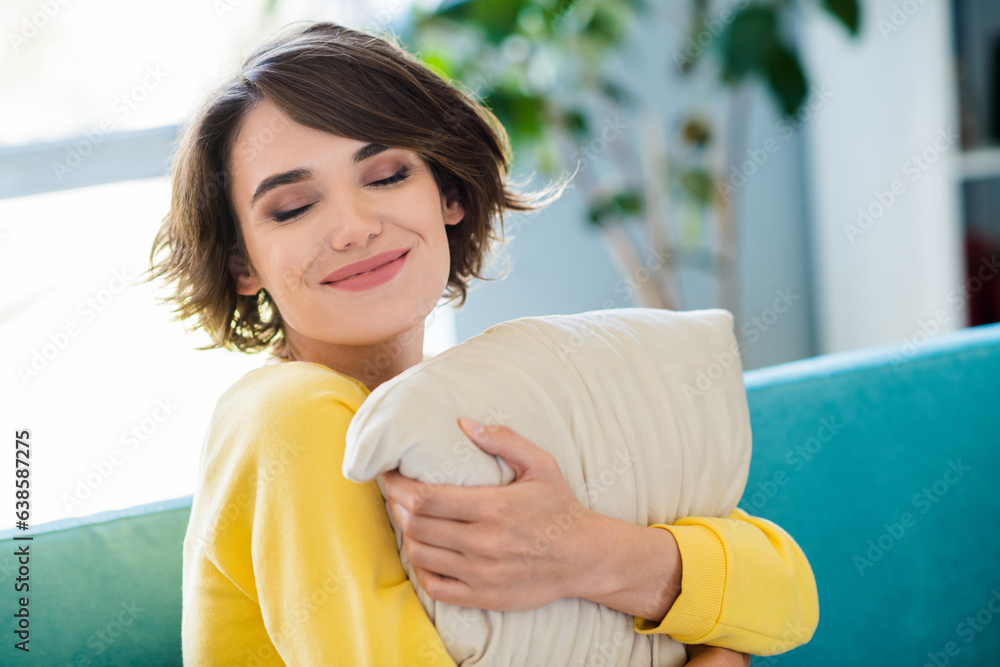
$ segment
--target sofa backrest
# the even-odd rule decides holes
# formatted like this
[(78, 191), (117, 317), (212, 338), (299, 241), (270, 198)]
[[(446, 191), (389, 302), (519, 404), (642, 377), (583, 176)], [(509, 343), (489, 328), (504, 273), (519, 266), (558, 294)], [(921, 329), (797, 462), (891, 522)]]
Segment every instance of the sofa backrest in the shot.
[(755, 445), (747, 488), (740, 506), (750, 513), (775, 521), (793, 536), (806, 553), (816, 577), (820, 603), (820, 622), (812, 641), (799, 649), (754, 664), (811, 665), (898, 665), (995, 664), (1000, 651), (1000, 419), (1000, 324), (964, 330), (918, 347), (911, 344), (832, 355), (745, 373)]
[[(746, 373), (755, 449), (747, 488), (740, 506), (785, 528), (803, 548), (814, 570), (820, 595), (820, 624), (811, 643), (784, 655), (754, 659), (754, 664), (811, 665), (990, 664), (1000, 652), (1000, 356), (1000, 324), (961, 331), (914, 349), (891, 347), (832, 355)], [(32, 541), (14, 541), (17, 531), (0, 531), (0, 588), (5, 589), (0, 664), (14, 664), (14, 591), (19, 565), (14, 549), (30, 545), (29, 629), (30, 664), (87, 666), (106, 665), (180, 665), (181, 549), (192, 497), (187, 497), (41, 525), (28, 532)]]

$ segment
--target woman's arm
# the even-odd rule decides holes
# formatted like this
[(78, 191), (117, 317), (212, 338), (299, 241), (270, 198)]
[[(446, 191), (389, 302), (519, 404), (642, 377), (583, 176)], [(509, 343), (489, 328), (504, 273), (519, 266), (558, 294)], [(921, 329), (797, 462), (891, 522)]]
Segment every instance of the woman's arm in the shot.
[(751, 655), (742, 653), (710, 646), (698, 645), (685, 645), (688, 660), (687, 667), (749, 667)]
[[(364, 395), (346, 380), (316, 365), (289, 363), (263, 369), (237, 393), (224, 398), (210, 432), (210, 444), (219, 454), (205, 465), (204, 495), (216, 506), (212, 514), (220, 519), (209, 524), (201, 540), (207, 556), (224, 575), (225, 586), (201, 587), (201, 596), (216, 597), (215, 611), (234, 610), (237, 599), (245, 622), (266, 627), (266, 635), (286, 665), (350, 665), (374, 667), (413, 664), (455, 667), (402, 568), (381, 495), (375, 482), (361, 485), (346, 480), (341, 473), (346, 429)], [(258, 656), (261, 646), (232, 647), (245, 661), (244, 650), (253, 649)], [(229, 622), (237, 625), (241, 615), (232, 613)]]
[(684, 643), (725, 646), (757, 655), (772, 655), (788, 651), (809, 641), (817, 627), (819, 615), (818, 598), (814, 577), (806, 557), (794, 540), (776, 524), (737, 509), (726, 518), (687, 517), (670, 526), (660, 525), (655, 527), (671, 531), (678, 543), (682, 562), (682, 589), (695, 594), (679, 596), (665, 617), (649, 619), (636, 617), (635, 626), (639, 633), (664, 632)]
[(640, 527), (587, 510), (575, 498), (552, 456), (505, 427), (487, 427), (485, 436), (465, 431), (484, 451), (501, 456), (517, 474), (515, 482), (503, 487), (468, 487), (423, 484), (391, 472), (384, 475), (391, 508), (403, 530), (404, 539), (419, 582), (432, 598), (463, 606), (497, 610), (532, 609), (563, 597), (581, 597), (636, 616), (636, 631), (665, 633), (686, 644), (706, 643), (764, 656), (785, 651), (809, 641), (818, 621), (818, 603), (812, 571), (797, 544), (776, 525), (738, 511), (726, 518), (686, 518), (671, 526)]

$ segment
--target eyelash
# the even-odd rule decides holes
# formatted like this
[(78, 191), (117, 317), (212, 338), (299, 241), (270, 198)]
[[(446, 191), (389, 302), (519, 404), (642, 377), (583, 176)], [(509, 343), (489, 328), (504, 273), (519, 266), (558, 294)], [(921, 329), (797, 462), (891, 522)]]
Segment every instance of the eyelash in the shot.
[[(369, 187), (381, 188), (390, 186), (403, 181), (409, 176), (408, 168), (403, 167), (393, 175), (385, 179), (368, 184)], [(306, 212), (314, 204), (310, 204), (293, 210), (275, 212), (271, 217), (277, 222), (286, 222)]]

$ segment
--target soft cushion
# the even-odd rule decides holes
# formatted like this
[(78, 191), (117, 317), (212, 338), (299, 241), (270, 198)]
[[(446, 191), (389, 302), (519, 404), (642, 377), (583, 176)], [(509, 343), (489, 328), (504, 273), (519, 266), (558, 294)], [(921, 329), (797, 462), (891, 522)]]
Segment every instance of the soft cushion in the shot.
[[(509, 320), (410, 368), (376, 388), (364, 402), (349, 426), (343, 472), (347, 478), (361, 483), (396, 467), (402, 474), (425, 482), (467, 485), (494, 485), (512, 482), (514, 473), (503, 461), (478, 449), (458, 428), (459, 416), (508, 427), (553, 454), (579, 501), (595, 511), (645, 526), (689, 516), (726, 516), (736, 507), (746, 483), (751, 453), (751, 430), (732, 315), (724, 310), (677, 312), (647, 308), (627, 308)], [(635, 634), (632, 617), (582, 599), (563, 599), (533, 611), (497, 612), (462, 608), (434, 601), (421, 589), (402, 545), (401, 530), (389, 512), (403, 565), (453, 658), (460, 665), (584, 665), (591, 656), (603, 656), (603, 665), (683, 665), (684, 648), (666, 635)]]

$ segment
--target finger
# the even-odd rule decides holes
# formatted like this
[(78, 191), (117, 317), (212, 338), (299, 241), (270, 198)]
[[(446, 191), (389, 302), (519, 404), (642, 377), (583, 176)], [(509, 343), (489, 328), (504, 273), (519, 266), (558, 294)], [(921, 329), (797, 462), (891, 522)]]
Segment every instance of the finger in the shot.
[(403, 517), (397, 516), (404, 536), (421, 543), (463, 554), (479, 554), (482, 541), (479, 537), (480, 532), (477, 524), (473, 524), (434, 517), (424, 516), (408, 513), (405, 508), (400, 511), (407, 516)]
[(429, 504), (428, 502), (438, 491), (437, 485), (426, 484), (403, 475), (397, 469), (383, 473), (383, 482), (388, 499), (397, 503), (412, 513), (426, 513)]
[(551, 457), (549, 453), (505, 426), (496, 425), (486, 426), (479, 432), (476, 428), (477, 422), (462, 417), (458, 423), (465, 434), (481, 449), (490, 454), (498, 456), (510, 466), (518, 479), (531, 472), (536, 472), (546, 467)]
[(413, 514), (463, 522), (479, 521), (492, 515), (490, 511), (495, 491), (502, 487), (494, 486), (470, 487), (442, 484), (426, 484), (406, 477), (395, 471), (385, 472), (385, 488), (390, 501), (395, 502)]
[(416, 480), (406, 477), (399, 473), (398, 469), (395, 469), (381, 473), (382, 483), (388, 497), (396, 499), (401, 498), (404, 494), (416, 489)]
[(450, 550), (431, 545), (415, 540), (410, 539), (404, 536), (403, 543), (406, 555), (413, 566), (423, 568), (441, 576), (445, 576), (464, 581), (467, 575), (468, 561), (462, 555)]
[(461, 580), (443, 577), (439, 574), (414, 565), (415, 577), (423, 589), (432, 599), (449, 604), (465, 607), (475, 607), (470, 603), (473, 593), (471, 587)]

